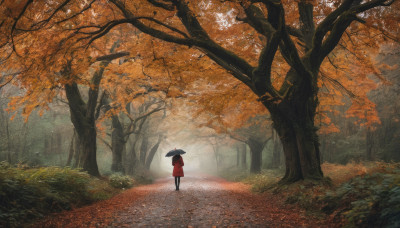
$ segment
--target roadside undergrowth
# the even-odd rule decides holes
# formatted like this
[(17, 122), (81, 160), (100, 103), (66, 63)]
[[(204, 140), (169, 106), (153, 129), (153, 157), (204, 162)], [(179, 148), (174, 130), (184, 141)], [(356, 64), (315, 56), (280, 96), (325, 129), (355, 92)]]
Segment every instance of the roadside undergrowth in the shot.
[(4, 162), (0, 162), (0, 227), (17, 227), (43, 217), (48, 214), (72, 209), (98, 201), (107, 199), (119, 193), (125, 188), (131, 187), (134, 182), (127, 177), (119, 175), (119, 176), (96, 178), (90, 176), (86, 173), (79, 170), (68, 167), (29, 167), (24, 165), (12, 166)]
[(362, 227), (370, 226), (375, 227), (400, 227), (400, 163), (370, 162), (363, 163), (350, 163), (343, 165), (325, 163), (321, 166), (326, 178), (322, 181), (314, 181), (306, 180), (287, 185), (278, 184), (279, 179), (284, 175), (277, 171), (264, 171), (260, 174), (250, 175), (240, 181), (251, 185), (254, 192), (262, 193), (265, 192), (273, 194), (280, 198), (284, 198), (286, 203), (297, 205), (305, 209), (308, 213), (321, 218), (329, 220), (331, 224), (339, 226)]

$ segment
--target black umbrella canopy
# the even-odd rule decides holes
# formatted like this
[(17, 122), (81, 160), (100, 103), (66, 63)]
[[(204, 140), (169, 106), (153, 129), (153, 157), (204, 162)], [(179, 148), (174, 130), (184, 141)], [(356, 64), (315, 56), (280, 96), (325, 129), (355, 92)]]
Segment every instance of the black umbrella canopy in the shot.
[(186, 152), (181, 149), (175, 149), (170, 151), (164, 156), (169, 157), (180, 154), (185, 154)]

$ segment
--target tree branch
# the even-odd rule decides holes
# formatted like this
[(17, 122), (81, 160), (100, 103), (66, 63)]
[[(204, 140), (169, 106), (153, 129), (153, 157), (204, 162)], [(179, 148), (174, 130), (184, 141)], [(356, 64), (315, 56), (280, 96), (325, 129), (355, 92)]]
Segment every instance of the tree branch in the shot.
[(241, 139), (237, 137), (232, 135), (233, 134), (228, 133), (229, 137), (237, 141), (242, 142), (246, 144), (247, 144), (247, 140), (245, 139)]
[(229, 72), (236, 78), (248, 86), (252, 91), (256, 92), (256, 90), (250, 78), (245, 74), (238, 69), (233, 65), (228, 63), (222, 59), (210, 52), (205, 51), (207, 50), (200, 49), (204, 54), (205, 52), (207, 56), (219, 65), (225, 69)]
[(338, 17), (344, 12), (350, 8), (354, 1), (355, 0), (344, 0), (344, 2), (335, 10), (331, 13), (318, 25), (316, 29), (313, 37), (312, 48), (310, 51), (310, 57), (311, 61), (316, 60), (319, 58), (321, 45), (324, 38), (327, 33)]
[[(173, 4), (163, 3), (165, 2), (160, 2), (157, 0), (146, 0), (155, 6), (158, 7), (162, 8), (169, 11), (173, 11), (174, 10), (174, 6)], [(162, 1), (164, 0), (160, 0)]]
[(310, 3), (306, 1), (303, 0), (298, 2), (298, 6), (300, 18), (299, 17), (300, 23), (300, 32), (302, 33), (303, 41), (305, 44), (305, 52), (312, 48), (312, 43), (313, 35), (315, 31), (315, 27), (313, 19), (313, 10), (314, 6)]
[(246, 7), (246, 5), (242, 5), (245, 11), (247, 18), (247, 19), (242, 20), (251, 26), (258, 32), (263, 35), (267, 37), (269, 37), (277, 30), (273, 28), (273, 27), (264, 16), (263, 12), (257, 7), (253, 5)]
[(195, 41), (189, 38), (181, 38), (177, 37), (156, 29), (154, 29), (150, 27), (145, 25), (141, 22), (139, 20), (135, 20), (134, 17), (135, 18), (134, 14), (131, 12), (126, 8), (124, 3), (120, 0), (110, 0), (124, 15), (126, 19), (132, 19), (130, 23), (138, 29), (143, 32), (150, 35), (162, 40), (169, 42), (185, 45), (189, 46), (193, 46)]
[(10, 34), (11, 34), (12, 46), (13, 49), (18, 56), (18, 52), (17, 54), (14, 41), (14, 36), (13, 34), (15, 29), (16, 31), (16, 26), (18, 22), (25, 12), (30, 4), (33, 3), (33, 0), (28, 0), (25, 4), (22, 10), (15, 20), (12, 26)]
[(102, 107), (105, 103), (107, 95), (106, 91), (103, 91), (101, 95), (98, 103), (97, 106), (95, 114), (95, 119), (97, 120), (99, 118), (101, 109)]
[(182, 0), (175, 0), (174, 3), (178, 11), (177, 15), (181, 20), (183, 24), (189, 33), (195, 40), (194, 45), (203, 49), (207, 51), (206, 53), (211, 53), (221, 59), (223, 59), (233, 65), (242, 72), (250, 77), (253, 69), (253, 67), (244, 60), (233, 53), (225, 49), (213, 41), (202, 27), (197, 19), (195, 15), (189, 8), (186, 1)]
[(96, 61), (111, 61), (118, 58), (126, 56), (130, 54), (129, 52), (117, 52), (119, 53), (115, 53), (102, 56), (96, 58)]
[[(192, 37), (188, 38), (180, 38), (150, 27), (145, 25), (137, 19), (136, 21), (134, 14), (127, 9), (122, 1), (118, 0), (109, 0), (118, 8), (119, 8), (126, 18), (132, 19), (130, 23), (141, 31), (154, 37), (165, 41), (188, 46), (196, 46), (202, 50), (213, 59), (223, 59), (242, 73), (236, 75), (251, 75), (253, 67), (244, 60), (233, 53), (223, 48), (211, 40), (194, 15), (194, 14), (188, 7), (186, 2), (179, 0), (173, 2), (178, 11), (178, 16)], [(244, 80), (241, 76), (239, 80)]]
[(112, 60), (129, 54), (129, 53), (126, 52), (114, 53), (116, 48), (119, 46), (120, 41), (118, 40), (113, 43), (113, 44), (110, 50), (112, 54), (100, 57), (98, 58), (103, 58), (103, 60), (101, 61), (99, 69), (95, 72), (91, 80), (91, 86), (88, 93), (88, 98), (86, 114), (89, 117), (95, 117), (95, 112), (97, 104), (97, 100), (99, 91), (99, 87), (101, 80), (102, 80), (105, 68), (110, 64)]
[[(129, 114), (128, 117), (132, 122), (130, 123), (134, 123), (128, 127), (128, 131), (124, 133), (124, 137), (125, 137), (133, 133), (135, 133), (136, 129), (135, 125), (139, 120), (143, 119), (143, 120), (141, 124), (142, 126), (143, 124), (148, 117), (154, 113), (165, 109), (165, 107), (161, 108), (158, 108), (154, 109), (151, 111), (147, 113), (136, 118), (132, 118)], [(133, 129), (130, 129), (131, 128)]]
[(96, 137), (100, 139), (100, 141), (101, 141), (108, 147), (112, 150), (112, 147), (106, 140), (99, 136)]

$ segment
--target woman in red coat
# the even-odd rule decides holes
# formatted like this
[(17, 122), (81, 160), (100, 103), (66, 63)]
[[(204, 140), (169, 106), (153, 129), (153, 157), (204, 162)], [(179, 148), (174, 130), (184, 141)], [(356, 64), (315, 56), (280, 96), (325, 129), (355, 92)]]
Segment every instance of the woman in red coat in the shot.
[(176, 189), (178, 192), (179, 188), (180, 182), (180, 177), (184, 177), (184, 174), (182, 166), (184, 166), (184, 163), (182, 157), (179, 155), (174, 155), (172, 159), (172, 165), (174, 166), (173, 170), (173, 174), (172, 174), (175, 178), (175, 183)]

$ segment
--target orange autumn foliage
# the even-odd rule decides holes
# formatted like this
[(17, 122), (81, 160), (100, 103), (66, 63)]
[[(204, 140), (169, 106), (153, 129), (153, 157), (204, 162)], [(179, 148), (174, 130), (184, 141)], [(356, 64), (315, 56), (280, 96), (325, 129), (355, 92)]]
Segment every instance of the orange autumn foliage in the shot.
[[(21, 72), (13, 82), (26, 90), (26, 95), (12, 99), (10, 105), (12, 111), (17, 107), (24, 107), (24, 115), (28, 116), (36, 107), (46, 108), (56, 95), (64, 95), (60, 89), (65, 84), (74, 81), (89, 87), (90, 69), (95, 68), (94, 58), (106, 54), (113, 40), (122, 39), (119, 50), (130, 52), (129, 60), (121, 64), (113, 63), (108, 68), (101, 87), (111, 92), (116, 108), (124, 109), (126, 103), (145, 90), (143, 85), (147, 83), (153, 88), (163, 91), (170, 97), (187, 97), (200, 107), (198, 112), (210, 112), (215, 120), (232, 128), (237, 128), (244, 125), (248, 119), (258, 114), (264, 115), (268, 113), (249, 89), (238, 81), (227, 77), (229, 73), (203, 55), (201, 51), (156, 40), (124, 24), (117, 26), (109, 35), (95, 41), (86, 49), (88, 42), (92, 42), (90, 34), (112, 20), (120, 20), (125, 19), (114, 5), (106, 1), (71, 1), (59, 9), (65, 1), (37, 2), (21, 1), (15, 3), (11, 1), (5, 1), (0, 7), (2, 58), (7, 59), (6, 72)], [(338, 128), (333, 125), (328, 113), (336, 114), (335, 106), (344, 105), (346, 94), (350, 94), (355, 98), (347, 113), (347, 117), (355, 117), (359, 119), (358, 123), (369, 126), (379, 122), (374, 105), (367, 97), (368, 92), (376, 87), (378, 82), (368, 77), (373, 73), (381, 82), (385, 82), (374, 59), (380, 43), (399, 38), (399, 4), (397, 0), (390, 8), (380, 9), (371, 9), (365, 17), (365, 23), (353, 23), (348, 29), (337, 47), (322, 64), (318, 84), (320, 88), (318, 115), (316, 125), (321, 125), (320, 133), (338, 132)], [(255, 66), (266, 39), (245, 23), (235, 19), (244, 15), (243, 8), (237, 3), (250, 4), (250, 1), (188, 1), (202, 25), (217, 43), (237, 54)], [(173, 11), (161, 10), (147, 1), (127, 1), (125, 7), (143, 18), (143, 23), (161, 31), (184, 36), (178, 31), (185, 31), (184, 27)], [(278, 52), (272, 64), (272, 86), (278, 90), (282, 85), (289, 67), (282, 55)], [(334, 0), (327, 4), (321, 4), (317, 1), (295, 1), (313, 4), (316, 25), (342, 2)], [(286, 24), (297, 27), (300, 16), (297, 5), (292, 1), (283, 0)], [(66, 78), (59, 75), (68, 60), (73, 61), (72, 70), (76, 77)], [(301, 56), (305, 54), (298, 38), (292, 36)], [(149, 18), (155, 19), (179, 30), (172, 30)], [(385, 20), (375, 20), (379, 16)], [(125, 76), (115, 78), (116, 74)], [(37, 9), (45, 9), (38, 13)]]

